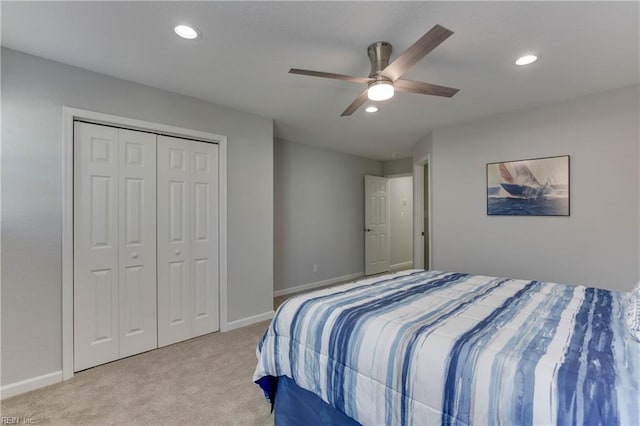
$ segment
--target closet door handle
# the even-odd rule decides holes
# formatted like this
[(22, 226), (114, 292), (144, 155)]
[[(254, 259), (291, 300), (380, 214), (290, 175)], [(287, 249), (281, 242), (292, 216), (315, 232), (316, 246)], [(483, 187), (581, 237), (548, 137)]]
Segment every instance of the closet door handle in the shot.
[(175, 249), (175, 254), (178, 255), (182, 254), (181, 253), (181, 252), (178, 248), (176, 251)]
[(133, 259), (137, 259), (138, 258), (138, 254), (137, 252), (133, 252), (132, 254), (131, 252), (131, 256)]

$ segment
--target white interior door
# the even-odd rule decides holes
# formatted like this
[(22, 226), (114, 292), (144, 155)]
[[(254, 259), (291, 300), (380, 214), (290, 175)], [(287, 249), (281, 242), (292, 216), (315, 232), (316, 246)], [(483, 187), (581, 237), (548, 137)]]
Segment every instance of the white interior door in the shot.
[(219, 294), (218, 145), (99, 125), (77, 122), (74, 126), (74, 370), (77, 371), (165, 345), (219, 330)]
[(157, 348), (156, 247), (156, 134), (119, 129), (119, 219), (119, 313), (120, 347), (119, 354), (120, 358)]
[(158, 345), (162, 346), (190, 338), (191, 333), (190, 312), (191, 288), (189, 284), (190, 278), (189, 264), (190, 254), (188, 231), (190, 218), (187, 212), (190, 186), (188, 165), (190, 156), (188, 141), (159, 135), (157, 148), (158, 168), (158, 195), (158, 234)]
[(118, 205), (118, 129), (82, 123), (76, 123), (74, 129), (74, 371), (80, 370), (117, 359), (119, 355), (118, 328)]
[(157, 347), (156, 288), (156, 137), (152, 134), (78, 122), (74, 126), (74, 353), (74, 369), (77, 371)]
[(158, 136), (158, 336), (158, 344), (162, 346), (218, 330), (218, 187), (218, 156), (217, 145), (164, 136)]
[(390, 228), (389, 217), (390, 206), (388, 194), (389, 190), (388, 179), (383, 177), (365, 175), (365, 274), (368, 275), (384, 272), (390, 270), (390, 243), (389, 232)]
[(191, 161), (191, 174), (190, 179), (192, 199), (190, 203), (190, 210), (192, 214), (192, 231), (190, 235), (191, 270), (193, 271), (191, 278), (194, 300), (192, 332), (193, 337), (219, 330), (219, 298), (218, 211), (218, 144), (190, 141)]

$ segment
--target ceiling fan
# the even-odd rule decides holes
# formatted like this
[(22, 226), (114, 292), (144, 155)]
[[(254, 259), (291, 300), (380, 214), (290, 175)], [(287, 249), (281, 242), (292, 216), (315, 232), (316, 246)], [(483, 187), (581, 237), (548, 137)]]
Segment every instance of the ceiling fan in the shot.
[(348, 106), (341, 116), (350, 116), (368, 99), (375, 101), (380, 101), (390, 99), (396, 91), (448, 97), (452, 97), (460, 90), (458, 89), (399, 78), (404, 74), (415, 64), (454, 33), (441, 25), (436, 25), (396, 58), (393, 62), (389, 63), (392, 47), (390, 43), (382, 41), (371, 44), (367, 50), (368, 55), (371, 62), (371, 71), (368, 78), (301, 69), (291, 68), (288, 73), (310, 76), (320, 77), (367, 84), (367, 88)]

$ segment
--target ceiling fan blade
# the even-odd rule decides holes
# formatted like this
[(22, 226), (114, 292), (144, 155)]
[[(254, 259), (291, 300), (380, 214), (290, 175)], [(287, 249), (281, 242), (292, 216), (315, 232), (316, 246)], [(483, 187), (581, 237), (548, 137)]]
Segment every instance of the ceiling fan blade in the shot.
[(291, 68), (288, 73), (310, 76), (326, 78), (347, 81), (355, 83), (368, 83), (374, 79), (368, 78), (360, 77), (331, 73), (316, 71)]
[(443, 86), (409, 80), (399, 79), (393, 83), (395, 91), (439, 96), (446, 97), (453, 97), (459, 90), (459, 89)]
[(441, 25), (436, 25), (401, 54), (380, 73), (393, 81), (399, 78), (420, 60), (454, 33)]
[(353, 114), (356, 110), (366, 102), (368, 98), (367, 93), (367, 89), (365, 89), (347, 108), (341, 115), (342, 116), (349, 116)]

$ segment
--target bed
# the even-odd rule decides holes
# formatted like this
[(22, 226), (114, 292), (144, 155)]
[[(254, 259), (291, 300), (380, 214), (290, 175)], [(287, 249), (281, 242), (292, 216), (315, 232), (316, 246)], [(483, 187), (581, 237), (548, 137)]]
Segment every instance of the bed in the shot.
[(587, 287), (436, 271), (410, 270), (318, 291), (291, 298), (281, 305), (257, 349), (258, 363), (253, 378), (274, 406), (276, 424), (327, 424), (402, 425), (451, 424), (466, 425), (541, 425), (560, 424), (640, 425), (640, 343), (626, 334), (623, 305), (625, 294)]

